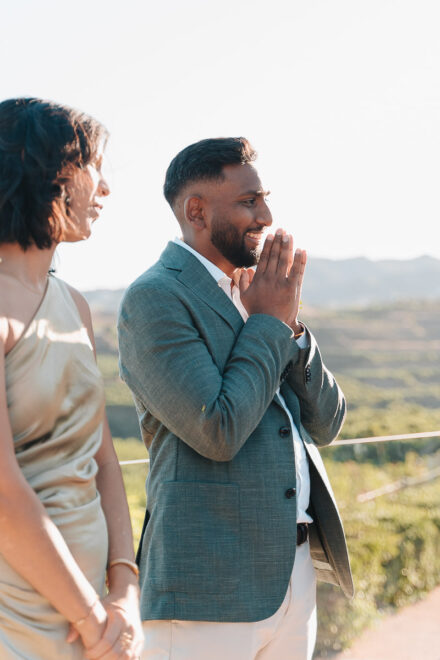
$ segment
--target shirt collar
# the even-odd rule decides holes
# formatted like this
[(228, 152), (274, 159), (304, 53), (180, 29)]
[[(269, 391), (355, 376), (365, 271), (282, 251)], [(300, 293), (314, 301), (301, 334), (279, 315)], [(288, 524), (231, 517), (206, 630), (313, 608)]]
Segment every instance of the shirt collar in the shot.
[(231, 280), (221, 269), (220, 270), (217, 266), (180, 239), (176, 237), (173, 242), (187, 250), (195, 256), (205, 267), (211, 275), (216, 281), (218, 284), (222, 280), (227, 280), (230, 284)]

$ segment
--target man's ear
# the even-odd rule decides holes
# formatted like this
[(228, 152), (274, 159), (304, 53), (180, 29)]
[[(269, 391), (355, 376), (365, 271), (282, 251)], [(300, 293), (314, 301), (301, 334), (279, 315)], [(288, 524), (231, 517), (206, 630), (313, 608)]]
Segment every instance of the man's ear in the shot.
[(204, 203), (201, 197), (196, 195), (192, 195), (185, 198), (183, 205), (183, 210), (185, 221), (196, 231), (201, 231), (206, 227)]

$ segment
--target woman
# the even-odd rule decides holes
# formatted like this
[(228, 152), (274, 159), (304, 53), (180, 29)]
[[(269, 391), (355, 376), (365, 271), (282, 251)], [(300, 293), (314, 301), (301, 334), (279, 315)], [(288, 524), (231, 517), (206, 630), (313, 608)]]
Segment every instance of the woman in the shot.
[[(49, 273), (54, 251), (59, 242), (86, 240), (110, 190), (101, 173), (102, 152), (107, 135), (105, 129), (92, 118), (66, 107), (32, 98), (0, 102), (0, 658), (4, 659), (49, 660), (87, 658), (105, 660), (138, 658), (143, 643), (138, 611), (137, 568), (133, 561), (132, 533), (121, 474), (104, 414), (103, 388), (94, 357), (94, 342), (88, 305), (79, 293)], [(107, 570), (108, 595), (103, 597)]]

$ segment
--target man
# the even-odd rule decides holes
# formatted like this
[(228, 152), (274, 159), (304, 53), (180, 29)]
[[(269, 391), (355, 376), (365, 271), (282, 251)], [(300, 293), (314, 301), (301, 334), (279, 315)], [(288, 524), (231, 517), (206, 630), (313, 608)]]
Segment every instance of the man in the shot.
[(169, 243), (158, 262), (131, 285), (122, 302), (119, 324), (121, 375), (133, 392), (143, 437), (150, 455), (146, 519), (139, 552), (142, 617), (146, 636), (145, 659), (166, 660), (310, 660), (316, 636), (315, 577), (340, 585), (347, 595), (352, 595), (353, 587), (342, 526), (317, 446), (329, 444), (339, 432), (346, 412), (343, 394), (323, 364), (314, 337), (297, 319), (306, 254), (298, 249), (293, 256), (293, 239), (281, 229), (267, 238), (261, 251), (263, 230), (273, 224), (265, 193), (253, 163), (256, 155), (245, 138), (207, 139), (185, 148), (170, 162), (163, 191), (181, 227), (182, 239)]

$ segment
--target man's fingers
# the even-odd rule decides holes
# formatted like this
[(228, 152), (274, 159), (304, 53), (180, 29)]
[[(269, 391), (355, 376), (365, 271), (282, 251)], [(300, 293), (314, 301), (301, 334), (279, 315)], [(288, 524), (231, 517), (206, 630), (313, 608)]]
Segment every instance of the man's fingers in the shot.
[(239, 286), (240, 294), (242, 294), (246, 291), (249, 286), (250, 282), (250, 278), (247, 269), (243, 268), (240, 274), (239, 282)]
[(287, 277), (290, 272), (293, 266), (294, 254), (293, 250), (294, 244), (293, 235), (291, 238), (291, 247), (289, 255), (289, 261), (287, 271)]
[(306, 252), (304, 249), (302, 252), (301, 259), (299, 267), (299, 271), (296, 288), (296, 293), (299, 305), (301, 301), (301, 295), (302, 287), (304, 276), (305, 269), (307, 258)]
[(253, 268), (249, 268), (248, 267), (247, 272), (249, 279), (249, 283), (252, 283), (253, 279), (255, 275), (255, 272)]
[(272, 244), (272, 246), (268, 260), (265, 273), (270, 276), (274, 276), (277, 271), (282, 243), (282, 239), (284, 235), (284, 230), (278, 229)]
[(294, 255), (293, 264), (289, 274), (289, 279), (298, 281), (299, 277), (303, 276), (305, 267), (306, 259), (305, 255), (306, 255), (305, 251), (297, 249)]
[(265, 273), (274, 238), (273, 234), (268, 234), (265, 241), (263, 248), (260, 254), (259, 260), (256, 271), (256, 274), (263, 274)]
[(288, 265), (292, 263), (293, 255), (293, 236), (285, 234), (282, 239), (279, 259), (278, 266), (279, 273), (282, 278), (286, 278), (290, 269)]
[(305, 250), (302, 250), (300, 267), (299, 280), (298, 286), (301, 287), (303, 281), (305, 269), (307, 261), (307, 254)]

